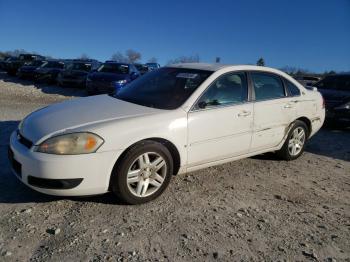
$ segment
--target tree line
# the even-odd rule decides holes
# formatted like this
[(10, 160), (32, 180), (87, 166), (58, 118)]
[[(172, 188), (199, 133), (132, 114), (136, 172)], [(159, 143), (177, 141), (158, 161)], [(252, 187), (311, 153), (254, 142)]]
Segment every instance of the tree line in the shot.
[[(123, 63), (136, 63), (140, 62), (142, 58), (142, 54), (140, 52), (133, 49), (127, 49), (124, 53), (119, 51), (112, 54), (110, 60)], [(291, 66), (285, 66), (278, 69), (293, 76), (304, 75), (312, 75), (323, 76), (337, 73), (334, 70), (326, 71), (322, 73), (315, 73), (307, 69)], [(196, 63), (201, 61), (199, 56), (197, 53), (196, 55), (186, 56), (180, 56), (176, 58), (168, 60), (167, 65), (171, 64), (186, 63)], [(16, 56), (27, 53), (38, 54), (37, 52), (29, 52), (23, 49), (17, 49), (10, 51), (0, 51), (0, 60), (8, 56)], [(266, 64), (264, 57), (260, 57), (255, 64), (258, 66), (265, 66)], [(87, 53), (83, 53), (76, 59), (89, 59), (91, 58)], [(152, 63), (157, 63), (158, 59), (156, 57), (152, 57), (147, 60), (147, 62)], [(216, 56), (215, 62), (220, 62), (221, 58)], [(52, 59), (52, 56), (46, 56), (47, 58)]]

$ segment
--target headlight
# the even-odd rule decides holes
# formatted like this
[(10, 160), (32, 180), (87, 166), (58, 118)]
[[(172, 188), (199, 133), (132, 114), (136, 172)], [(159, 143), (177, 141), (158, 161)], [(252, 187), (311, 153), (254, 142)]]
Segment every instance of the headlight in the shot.
[(85, 154), (96, 152), (96, 151), (104, 142), (102, 138), (95, 134), (91, 133), (86, 133), (80, 132), (82, 133), (74, 133), (61, 135), (50, 138), (45, 141), (35, 148), (35, 151), (38, 152), (50, 154), (64, 155), (68, 155)]
[(119, 80), (114, 82), (113, 81), (114, 85), (122, 85), (127, 83), (127, 80)]
[(348, 102), (344, 104), (336, 107), (333, 109), (350, 109), (350, 102)]

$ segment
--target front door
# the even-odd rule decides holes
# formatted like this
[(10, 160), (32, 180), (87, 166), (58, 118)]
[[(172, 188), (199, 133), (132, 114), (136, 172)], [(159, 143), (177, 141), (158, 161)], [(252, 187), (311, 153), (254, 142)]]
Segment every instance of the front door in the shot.
[(202, 95), (188, 115), (188, 166), (191, 167), (244, 154), (249, 151), (252, 136), (253, 114), (253, 103), (247, 103), (248, 97), (248, 89), (246, 73), (242, 72), (232, 72), (221, 76), (212, 83)]

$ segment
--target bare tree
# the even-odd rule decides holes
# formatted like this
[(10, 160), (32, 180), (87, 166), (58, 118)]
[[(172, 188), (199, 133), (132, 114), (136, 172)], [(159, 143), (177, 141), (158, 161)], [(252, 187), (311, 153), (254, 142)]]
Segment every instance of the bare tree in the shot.
[(111, 57), (111, 60), (121, 63), (126, 63), (128, 62), (128, 58), (121, 53), (119, 52), (114, 53)]
[(25, 54), (29, 53), (29, 52), (23, 49), (15, 49), (15, 50), (3, 52), (7, 55), (12, 56), (18, 57), (16, 56), (19, 56), (21, 54)]
[(157, 61), (158, 61), (156, 57), (151, 57), (148, 61), (148, 63), (157, 63)]
[(259, 58), (256, 64), (258, 66), (265, 66), (265, 62), (263, 58), (261, 58), (263, 57)]
[(77, 58), (79, 59), (86, 60), (91, 58), (86, 54), (86, 53), (82, 53), (80, 57)]
[(292, 66), (285, 66), (281, 68), (280, 69), (280, 70), (290, 75), (294, 76), (296, 75), (311, 74), (311, 72), (307, 69), (300, 68)]
[(198, 63), (200, 60), (199, 55), (194, 55), (192, 56), (183, 56), (173, 59), (169, 61), (168, 60), (168, 64), (172, 64), (185, 63)]
[(126, 52), (126, 56), (128, 59), (130, 63), (134, 63), (141, 59), (141, 53), (131, 49), (128, 49)]

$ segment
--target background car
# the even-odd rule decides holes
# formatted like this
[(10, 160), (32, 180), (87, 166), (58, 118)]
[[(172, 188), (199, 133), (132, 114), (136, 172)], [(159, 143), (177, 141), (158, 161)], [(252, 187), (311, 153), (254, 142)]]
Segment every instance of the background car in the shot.
[(158, 63), (148, 63), (144, 64), (149, 68), (149, 71), (152, 71), (157, 69), (161, 67), (160, 66)]
[(23, 79), (34, 79), (35, 77), (36, 69), (43, 65), (46, 61), (47, 60), (33, 60), (35, 61), (28, 62), (18, 69), (17, 76)]
[(97, 70), (89, 74), (87, 78), (86, 84), (86, 88), (89, 95), (106, 93), (107, 94), (112, 94), (119, 91), (123, 86), (132, 81), (140, 76), (140, 73), (137, 69), (133, 64), (126, 63), (110, 62), (106, 62), (101, 65)]
[(137, 69), (140, 73), (142, 75), (150, 71), (147, 65), (143, 64), (135, 63), (137, 64), (134, 64)]
[(16, 75), (18, 70), (18, 69), (27, 63), (37, 60), (45, 60), (45, 57), (40, 55), (34, 54), (20, 54), (17, 59), (12, 59), (6, 63), (5, 69), (9, 75)]
[(5, 56), (1, 59), (0, 60), (0, 70), (5, 71), (5, 67), (7, 62), (13, 60), (17, 59), (16, 58), (16, 57), (5, 55), (7, 56)]
[(326, 76), (324, 79), (315, 84), (319, 91), (323, 96), (325, 100), (326, 112), (326, 118), (327, 120), (338, 124), (342, 124), (348, 126), (350, 125), (350, 73), (348, 74), (342, 74)]
[(40, 67), (35, 70), (35, 75), (34, 77), (36, 82), (45, 82), (54, 83), (56, 80), (59, 73), (63, 70), (64, 66), (64, 62), (59, 60), (48, 60), (50, 61), (45, 61)]
[(64, 69), (57, 77), (57, 81), (60, 86), (66, 86), (85, 87), (87, 75), (92, 71), (96, 70), (100, 65), (101, 63), (96, 60), (73, 60), (69, 62), (68, 62)]
[(316, 76), (306, 75), (297, 75), (299, 76), (295, 76), (295, 79), (305, 87), (309, 87), (312, 86), (319, 81), (320, 81), (321, 78)]

